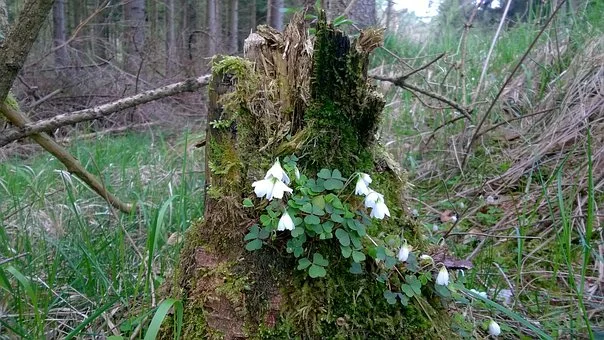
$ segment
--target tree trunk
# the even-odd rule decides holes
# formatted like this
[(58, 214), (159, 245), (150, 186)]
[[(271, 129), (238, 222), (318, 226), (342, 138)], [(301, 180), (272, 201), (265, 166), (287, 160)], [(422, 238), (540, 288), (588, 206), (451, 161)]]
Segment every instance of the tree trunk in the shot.
[(140, 65), (141, 60), (141, 52), (143, 48), (145, 34), (145, 0), (128, 0), (124, 2), (124, 17), (126, 28), (124, 45), (126, 54), (125, 67), (131, 72), (136, 72)]
[(268, 25), (274, 28), (279, 31), (281, 31), (283, 26), (283, 7), (284, 3), (283, 0), (268, 0), (267, 9), (267, 21)]
[(176, 35), (175, 12), (175, 0), (166, 0), (166, 10), (165, 14), (166, 22), (166, 71), (169, 76), (173, 75), (175, 71), (175, 67), (176, 49)]
[(354, 21), (359, 27), (363, 28), (376, 25), (376, 5), (375, 0), (356, 0), (349, 14), (350, 19)]
[[(376, 141), (375, 137), (385, 100), (367, 80), (368, 54), (382, 42), (381, 30), (369, 30), (353, 43), (342, 33), (326, 23), (324, 14), (319, 21), (313, 48), (302, 14), (296, 14), (283, 33), (266, 26), (260, 26), (257, 34), (251, 34), (245, 41), (244, 52), (247, 59), (224, 57), (214, 62), (206, 136), (206, 190), (204, 219), (192, 225), (186, 236), (180, 263), (170, 296), (179, 295), (184, 304), (183, 339), (221, 338), (227, 339), (256, 338), (435, 338), (434, 328), (448, 334), (447, 317), (440, 307), (440, 299), (431, 304), (420, 295), (405, 307), (388, 303), (384, 297), (387, 286), (374, 279), (385, 271), (377, 255), (366, 261), (359, 253), (376, 254), (388, 245), (377, 236), (384, 234), (400, 238), (401, 233), (420, 250), (422, 246), (421, 227), (407, 218), (403, 190), (406, 185), (403, 174)], [(261, 223), (276, 226), (268, 215), (261, 215), (273, 206), (279, 211), (299, 201), (299, 186), (286, 204), (277, 199), (268, 204), (254, 196), (251, 182), (264, 178), (264, 173), (278, 156), (284, 163), (291, 154), (302, 156), (297, 165), (300, 171), (311, 178), (325, 176), (323, 168), (337, 169), (347, 176), (359, 171), (373, 174), (376, 191), (384, 192), (392, 210), (392, 217), (367, 229), (367, 238), (361, 242), (365, 231), (354, 234), (358, 275), (349, 272), (353, 260), (345, 255), (332, 232), (346, 229), (342, 221), (335, 224), (324, 218), (319, 231), (310, 231), (312, 219), (300, 219), (297, 229), (314, 237), (296, 248), (302, 253), (294, 256), (291, 249), (301, 239), (288, 231), (243, 237)], [(324, 278), (310, 278), (296, 259), (310, 257), (312, 251), (322, 253), (329, 266)], [(324, 180), (316, 180), (317, 191), (326, 190), (324, 195), (316, 196), (307, 206), (335, 213)], [(247, 251), (252, 238), (256, 245), (270, 244), (252, 252)], [(255, 203), (255, 208), (243, 208), (244, 199)], [(350, 197), (349, 188), (342, 188), (342, 197)], [(334, 169), (329, 176), (339, 176)], [(371, 244), (375, 239), (381, 246)]]
[(253, 32), (256, 28), (257, 24), (257, 17), (256, 10), (257, 12), (256, 0), (252, 0), (248, 3), (250, 3), (250, 27)]
[(209, 56), (213, 56), (218, 52), (220, 44), (221, 27), (220, 18), (220, 13), (218, 7), (218, 0), (207, 0), (207, 13), (208, 35), (208, 52)]
[(238, 17), (239, 7), (239, 0), (231, 0), (230, 5), (230, 20), (229, 25), (230, 23), (229, 38), (230, 38), (229, 51), (232, 54), (236, 54), (238, 51), (238, 29), (239, 21)]
[(385, 27), (388, 31), (392, 30), (391, 24), (392, 25), (393, 14), (393, 10), (394, 0), (387, 0), (386, 19)]
[(69, 64), (69, 58), (66, 46), (65, 47), (66, 39), (66, 33), (65, 10), (65, 0), (56, 0), (53, 6), (53, 45), (55, 49), (55, 65), (59, 67), (63, 67)]

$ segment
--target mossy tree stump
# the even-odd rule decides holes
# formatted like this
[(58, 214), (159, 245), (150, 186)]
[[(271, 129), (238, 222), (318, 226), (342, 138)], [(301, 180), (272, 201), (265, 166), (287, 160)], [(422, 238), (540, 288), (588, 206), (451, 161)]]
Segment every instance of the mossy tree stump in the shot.
[(443, 323), (445, 313), (426, 300), (414, 302), (406, 306), (388, 304), (383, 297), (384, 285), (375, 280), (375, 262), (366, 261), (366, 274), (358, 275), (349, 274), (349, 265), (341, 261), (338, 248), (325, 241), (324, 252), (331, 260), (327, 278), (311, 279), (296, 269), (296, 261), (285, 250), (287, 234), (278, 235), (267, 247), (255, 252), (245, 251), (243, 238), (250, 226), (257, 222), (263, 202), (254, 209), (245, 209), (241, 202), (246, 198), (256, 199), (250, 183), (261, 178), (277, 157), (295, 154), (299, 157), (298, 167), (310, 177), (323, 168), (337, 169), (348, 175), (360, 170), (373, 174), (376, 189), (384, 193), (391, 210), (391, 217), (372, 227), (369, 234), (402, 233), (417, 246), (422, 243), (418, 227), (407, 218), (403, 192), (406, 184), (404, 176), (375, 140), (384, 104), (382, 97), (367, 80), (368, 54), (382, 42), (382, 30), (367, 30), (354, 42), (321, 18), (314, 38), (308, 37), (308, 27), (298, 13), (282, 34), (263, 25), (245, 41), (246, 59), (231, 57), (218, 58), (214, 61), (206, 142), (206, 170), (207, 186), (205, 218), (189, 229), (172, 293), (179, 293), (185, 305), (184, 339), (216, 338), (368, 338), (412, 338), (433, 337), (435, 328)]

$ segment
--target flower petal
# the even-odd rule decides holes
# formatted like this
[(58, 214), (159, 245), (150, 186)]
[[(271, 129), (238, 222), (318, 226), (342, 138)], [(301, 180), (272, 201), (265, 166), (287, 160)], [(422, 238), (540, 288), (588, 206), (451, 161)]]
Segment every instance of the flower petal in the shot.
[(265, 176), (265, 179), (269, 179), (271, 176), (278, 179), (286, 184), (289, 184), (290, 180), (289, 178), (281, 166), (279, 160), (276, 160), (272, 167), (268, 170)]
[(365, 195), (369, 194), (369, 189), (366, 182), (359, 178), (357, 181), (355, 189), (355, 194), (358, 195)]
[(488, 327), (489, 334), (493, 336), (497, 336), (501, 334), (501, 330), (499, 325), (498, 324), (498, 323), (493, 320), (491, 320)]
[(438, 285), (442, 285), (447, 286), (449, 283), (449, 274), (447, 268), (443, 265), (440, 269), (436, 279), (436, 284)]
[(295, 227), (294, 222), (290, 215), (285, 210), (279, 221), (277, 230), (280, 231), (289, 230), (293, 230)]
[(274, 181), (274, 185), (272, 189), (271, 198), (269, 198), (269, 200), (273, 198), (272, 197), (280, 199), (282, 199), (285, 191), (286, 192), (292, 193), (293, 189), (290, 188), (285, 184), (279, 180), (275, 179), (273, 179)]
[(268, 196), (269, 194), (273, 189), (273, 183), (272, 179), (263, 179), (265, 180), (260, 180), (252, 183), (252, 187), (254, 187), (254, 191), (258, 198), (259, 197)]
[(400, 249), (398, 253), (398, 260), (402, 262), (404, 262), (408, 259), (410, 251), (410, 247), (405, 243)]

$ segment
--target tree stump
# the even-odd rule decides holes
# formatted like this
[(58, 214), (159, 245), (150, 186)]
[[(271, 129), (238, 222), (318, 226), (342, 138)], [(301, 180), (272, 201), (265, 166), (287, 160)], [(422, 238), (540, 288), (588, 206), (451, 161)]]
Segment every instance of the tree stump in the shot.
[[(266, 204), (255, 197), (251, 183), (264, 177), (264, 173), (278, 157), (297, 155), (300, 172), (313, 177), (323, 168), (338, 169), (349, 176), (358, 171), (371, 173), (374, 178), (373, 186), (383, 193), (390, 207), (391, 217), (374, 224), (366, 231), (370, 235), (390, 235), (400, 238), (401, 233), (418, 248), (422, 246), (421, 230), (406, 214), (407, 210), (403, 194), (407, 183), (404, 175), (375, 139), (385, 101), (367, 79), (368, 56), (382, 41), (382, 30), (368, 29), (353, 41), (326, 22), (324, 15), (319, 18), (315, 38), (308, 35), (308, 27), (301, 14), (296, 14), (282, 34), (263, 25), (245, 41), (245, 58), (221, 57), (214, 59), (206, 140), (206, 169), (207, 187), (204, 219), (192, 225), (185, 239), (185, 245), (171, 294), (181, 296), (185, 306), (184, 339), (221, 338), (227, 339), (250, 338), (432, 338), (447, 320), (439, 300), (415, 299), (406, 306), (388, 303), (384, 296), (385, 283), (379, 283), (380, 264), (369, 258), (364, 262), (362, 274), (349, 272), (350, 264), (341, 257), (336, 238), (325, 240), (318, 246), (330, 262), (327, 277), (312, 279), (296, 268), (296, 259), (286, 251), (289, 232), (278, 232), (262, 249), (252, 252), (246, 250), (244, 236), (259, 219), (260, 211)], [(247, 198), (257, 202), (256, 208), (244, 208), (242, 201)]]

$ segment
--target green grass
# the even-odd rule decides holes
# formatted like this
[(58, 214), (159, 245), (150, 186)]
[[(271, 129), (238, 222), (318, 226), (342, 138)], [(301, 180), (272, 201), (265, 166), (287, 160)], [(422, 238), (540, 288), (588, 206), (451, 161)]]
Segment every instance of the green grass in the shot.
[(161, 297), (156, 290), (170, 274), (178, 258), (180, 243), (167, 242), (169, 238), (178, 239), (193, 220), (202, 215), (204, 178), (201, 151), (190, 147), (185, 148), (186, 134), (168, 142), (160, 133), (122, 136), (78, 143), (69, 150), (92, 172), (98, 174), (107, 188), (125, 201), (137, 203), (141, 213), (128, 216), (115, 211), (76, 178), (63, 171), (61, 164), (44, 153), (25, 159), (14, 159), (0, 164), (0, 254), (2, 259), (18, 257), (0, 266), (0, 334), (32, 339), (111, 335), (120, 334), (129, 337), (141, 323), (148, 323)]

